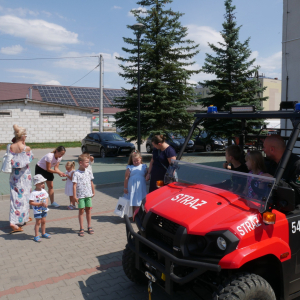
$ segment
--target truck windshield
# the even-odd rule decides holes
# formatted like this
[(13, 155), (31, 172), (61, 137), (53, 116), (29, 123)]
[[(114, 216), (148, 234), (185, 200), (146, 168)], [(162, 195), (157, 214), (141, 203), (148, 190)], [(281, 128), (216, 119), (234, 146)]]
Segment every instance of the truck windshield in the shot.
[(187, 163), (182, 161), (174, 160), (172, 166), (170, 166), (165, 177), (165, 182), (166, 184), (176, 180), (183, 183), (194, 184), (202, 184), (217, 188), (216, 189), (216, 193), (218, 189), (232, 192), (244, 199), (249, 207), (257, 209), (262, 213), (266, 210), (268, 200), (275, 183), (275, 178), (238, 172), (219, 168), (212, 167), (200, 164)]

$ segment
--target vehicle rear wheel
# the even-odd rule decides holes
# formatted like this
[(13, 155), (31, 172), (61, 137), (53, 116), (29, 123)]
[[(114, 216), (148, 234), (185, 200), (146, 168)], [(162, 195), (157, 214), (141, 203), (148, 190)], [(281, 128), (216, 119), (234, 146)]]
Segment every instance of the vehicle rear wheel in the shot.
[(101, 158), (105, 158), (106, 157), (106, 153), (104, 148), (101, 148), (100, 151), (100, 156)]
[(83, 152), (86, 152), (86, 147), (84, 146), (83, 145), (81, 149), (83, 154)]
[(246, 273), (240, 273), (233, 276), (225, 281), (224, 284), (219, 287), (217, 292), (213, 296), (214, 300), (228, 299), (245, 300), (276, 300), (275, 294), (272, 288), (268, 282), (264, 279), (258, 275), (254, 274)]
[(147, 153), (151, 153), (152, 151), (151, 147), (148, 143), (146, 146), (146, 149)]
[(146, 285), (148, 281), (145, 275), (135, 267), (135, 256), (134, 252), (131, 251), (127, 243), (126, 246), (123, 252), (122, 259), (122, 264), (124, 272), (128, 278), (129, 279), (133, 282), (139, 285)]
[(207, 152), (211, 152), (212, 151), (212, 147), (211, 144), (206, 144), (205, 147), (205, 151)]

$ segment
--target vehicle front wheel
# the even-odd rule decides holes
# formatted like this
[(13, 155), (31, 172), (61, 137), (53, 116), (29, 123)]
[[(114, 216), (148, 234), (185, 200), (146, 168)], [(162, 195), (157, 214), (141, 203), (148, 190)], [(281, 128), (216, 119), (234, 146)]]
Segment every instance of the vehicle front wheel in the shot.
[(275, 294), (272, 288), (268, 282), (264, 279), (258, 275), (254, 274), (246, 273), (240, 273), (226, 280), (225, 280), (224, 284), (219, 287), (217, 292), (213, 296), (214, 300), (228, 299), (245, 300), (276, 300)]
[(148, 281), (146, 276), (140, 271), (135, 267), (135, 256), (134, 252), (131, 251), (127, 243), (126, 246), (123, 252), (122, 259), (122, 264), (124, 272), (128, 278), (129, 279), (133, 282), (139, 285), (146, 285)]
[(211, 144), (206, 144), (205, 149), (206, 152), (211, 152), (212, 151), (212, 147)]
[(82, 153), (86, 152), (86, 147), (84, 146), (82, 146), (81, 151), (82, 149)]
[(105, 158), (106, 157), (106, 153), (104, 148), (101, 148), (100, 151), (100, 156), (101, 158)]
[(151, 153), (152, 151), (151, 147), (148, 143), (146, 146), (146, 149), (147, 153)]

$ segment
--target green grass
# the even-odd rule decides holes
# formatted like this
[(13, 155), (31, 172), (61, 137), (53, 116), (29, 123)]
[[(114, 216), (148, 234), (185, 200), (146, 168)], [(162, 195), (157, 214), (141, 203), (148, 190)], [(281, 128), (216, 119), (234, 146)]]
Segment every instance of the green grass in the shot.
[[(73, 142), (68, 142), (50, 143), (26, 143), (27, 147), (28, 146), (32, 149), (39, 149), (52, 148), (54, 149), (61, 145), (65, 147), (65, 148), (76, 147), (81, 147), (81, 142), (79, 141), (75, 141)], [(6, 150), (6, 148), (7, 144), (0, 144), (0, 150)]]

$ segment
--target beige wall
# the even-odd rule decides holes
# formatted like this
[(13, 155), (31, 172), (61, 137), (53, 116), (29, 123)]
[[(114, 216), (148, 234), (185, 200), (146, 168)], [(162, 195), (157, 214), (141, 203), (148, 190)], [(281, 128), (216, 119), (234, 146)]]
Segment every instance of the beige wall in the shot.
[[(269, 99), (268, 99), (262, 103), (264, 110), (279, 110), (279, 108), (281, 100), (281, 80), (272, 79), (266, 78), (259, 78), (260, 83), (261, 85), (266, 87), (266, 89), (263, 93), (262, 97), (269, 97)], [(195, 96), (204, 97), (209, 97), (208, 93), (210, 89), (206, 88), (195, 88)]]
[(280, 106), (281, 98), (281, 91), (282, 89), (281, 84), (281, 80), (270, 79), (266, 78), (260, 78), (260, 83), (261, 81), (262, 86), (266, 87), (266, 89), (263, 94), (263, 97), (270, 97), (265, 101), (263, 101), (263, 108), (268, 111), (271, 110), (279, 110)]

